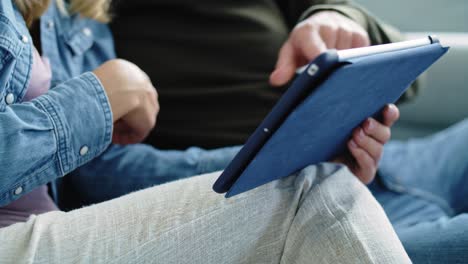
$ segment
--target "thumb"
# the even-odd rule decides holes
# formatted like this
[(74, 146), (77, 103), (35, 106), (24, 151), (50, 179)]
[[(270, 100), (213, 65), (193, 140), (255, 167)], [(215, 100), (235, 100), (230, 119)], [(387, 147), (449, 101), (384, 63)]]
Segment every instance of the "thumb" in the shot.
[(399, 118), (400, 114), (399, 110), (397, 106), (393, 104), (389, 104), (384, 108), (383, 115), (383, 122), (385, 126), (391, 127)]
[(274, 86), (281, 86), (287, 83), (294, 75), (296, 69), (295, 56), (295, 52), (292, 45), (288, 40), (283, 46), (280, 50), (277, 63), (276, 64), (275, 70), (271, 73), (270, 78), (270, 84)]

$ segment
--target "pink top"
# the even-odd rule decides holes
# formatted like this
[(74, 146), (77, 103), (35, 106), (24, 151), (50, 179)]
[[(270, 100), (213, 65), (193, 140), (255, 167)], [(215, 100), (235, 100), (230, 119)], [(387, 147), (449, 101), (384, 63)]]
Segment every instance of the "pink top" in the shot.
[[(44, 185), (36, 188), (29, 193), (24, 195), (20, 198), (4, 207), (0, 207), (0, 228), (5, 227), (18, 222), (25, 222), (30, 216), (34, 214), (36, 215), (55, 210), (59, 210), (48, 194), (48, 189), (46, 185)], [(23, 101), (29, 101), (47, 92), (50, 86), (52, 76), (50, 64), (48, 58), (42, 58), (39, 54), (35, 47), (33, 53), (33, 62), (30, 82)]]
[(50, 86), (52, 75), (49, 59), (45, 57), (41, 57), (39, 53), (36, 48), (33, 48), (33, 62), (31, 75), (30, 82), (23, 101), (29, 101), (47, 92)]

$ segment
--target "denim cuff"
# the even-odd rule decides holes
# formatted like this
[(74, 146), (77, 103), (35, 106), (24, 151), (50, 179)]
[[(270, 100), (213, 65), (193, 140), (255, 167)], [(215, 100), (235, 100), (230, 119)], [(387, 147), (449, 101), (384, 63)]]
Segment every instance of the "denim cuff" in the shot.
[(111, 142), (113, 126), (111, 109), (108, 99), (101, 83), (93, 73), (88, 72), (61, 84), (55, 87), (45, 95), (37, 98), (33, 102), (47, 113), (53, 124), (58, 149), (57, 154), (62, 175), (66, 174), (89, 161), (103, 152)]

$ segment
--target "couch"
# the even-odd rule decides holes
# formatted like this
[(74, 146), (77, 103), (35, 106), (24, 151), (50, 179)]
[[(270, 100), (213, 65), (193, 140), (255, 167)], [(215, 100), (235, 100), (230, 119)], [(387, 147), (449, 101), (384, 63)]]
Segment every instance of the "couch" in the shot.
[(354, 0), (377, 16), (402, 30), (409, 39), (418, 38), (433, 34), (439, 36), (442, 44), (451, 47), (450, 52), (430, 68), (422, 80), (422, 90), (419, 96), (411, 102), (400, 105), (401, 117), (393, 130), (393, 139), (405, 139), (424, 136), (445, 128), (456, 122), (468, 117), (468, 12), (468, 1), (464, 0), (439, 1), (433, 0), (413, 0), (409, 1), (401, 0), (386, 1), (382, 0)]

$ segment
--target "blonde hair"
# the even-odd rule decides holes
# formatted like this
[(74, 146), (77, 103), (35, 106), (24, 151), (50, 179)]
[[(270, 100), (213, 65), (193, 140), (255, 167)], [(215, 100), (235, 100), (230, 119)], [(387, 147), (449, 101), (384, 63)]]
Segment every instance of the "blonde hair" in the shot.
[[(79, 14), (85, 17), (89, 18), (105, 23), (110, 21), (109, 9), (111, 0), (70, 0), (70, 3), (67, 5), (64, 1), (66, 0), (54, 0), (61, 12), (68, 14)], [(30, 25), (44, 13), (50, 4), (51, 0), (14, 0), (18, 8), (22, 14), (27, 24)]]

